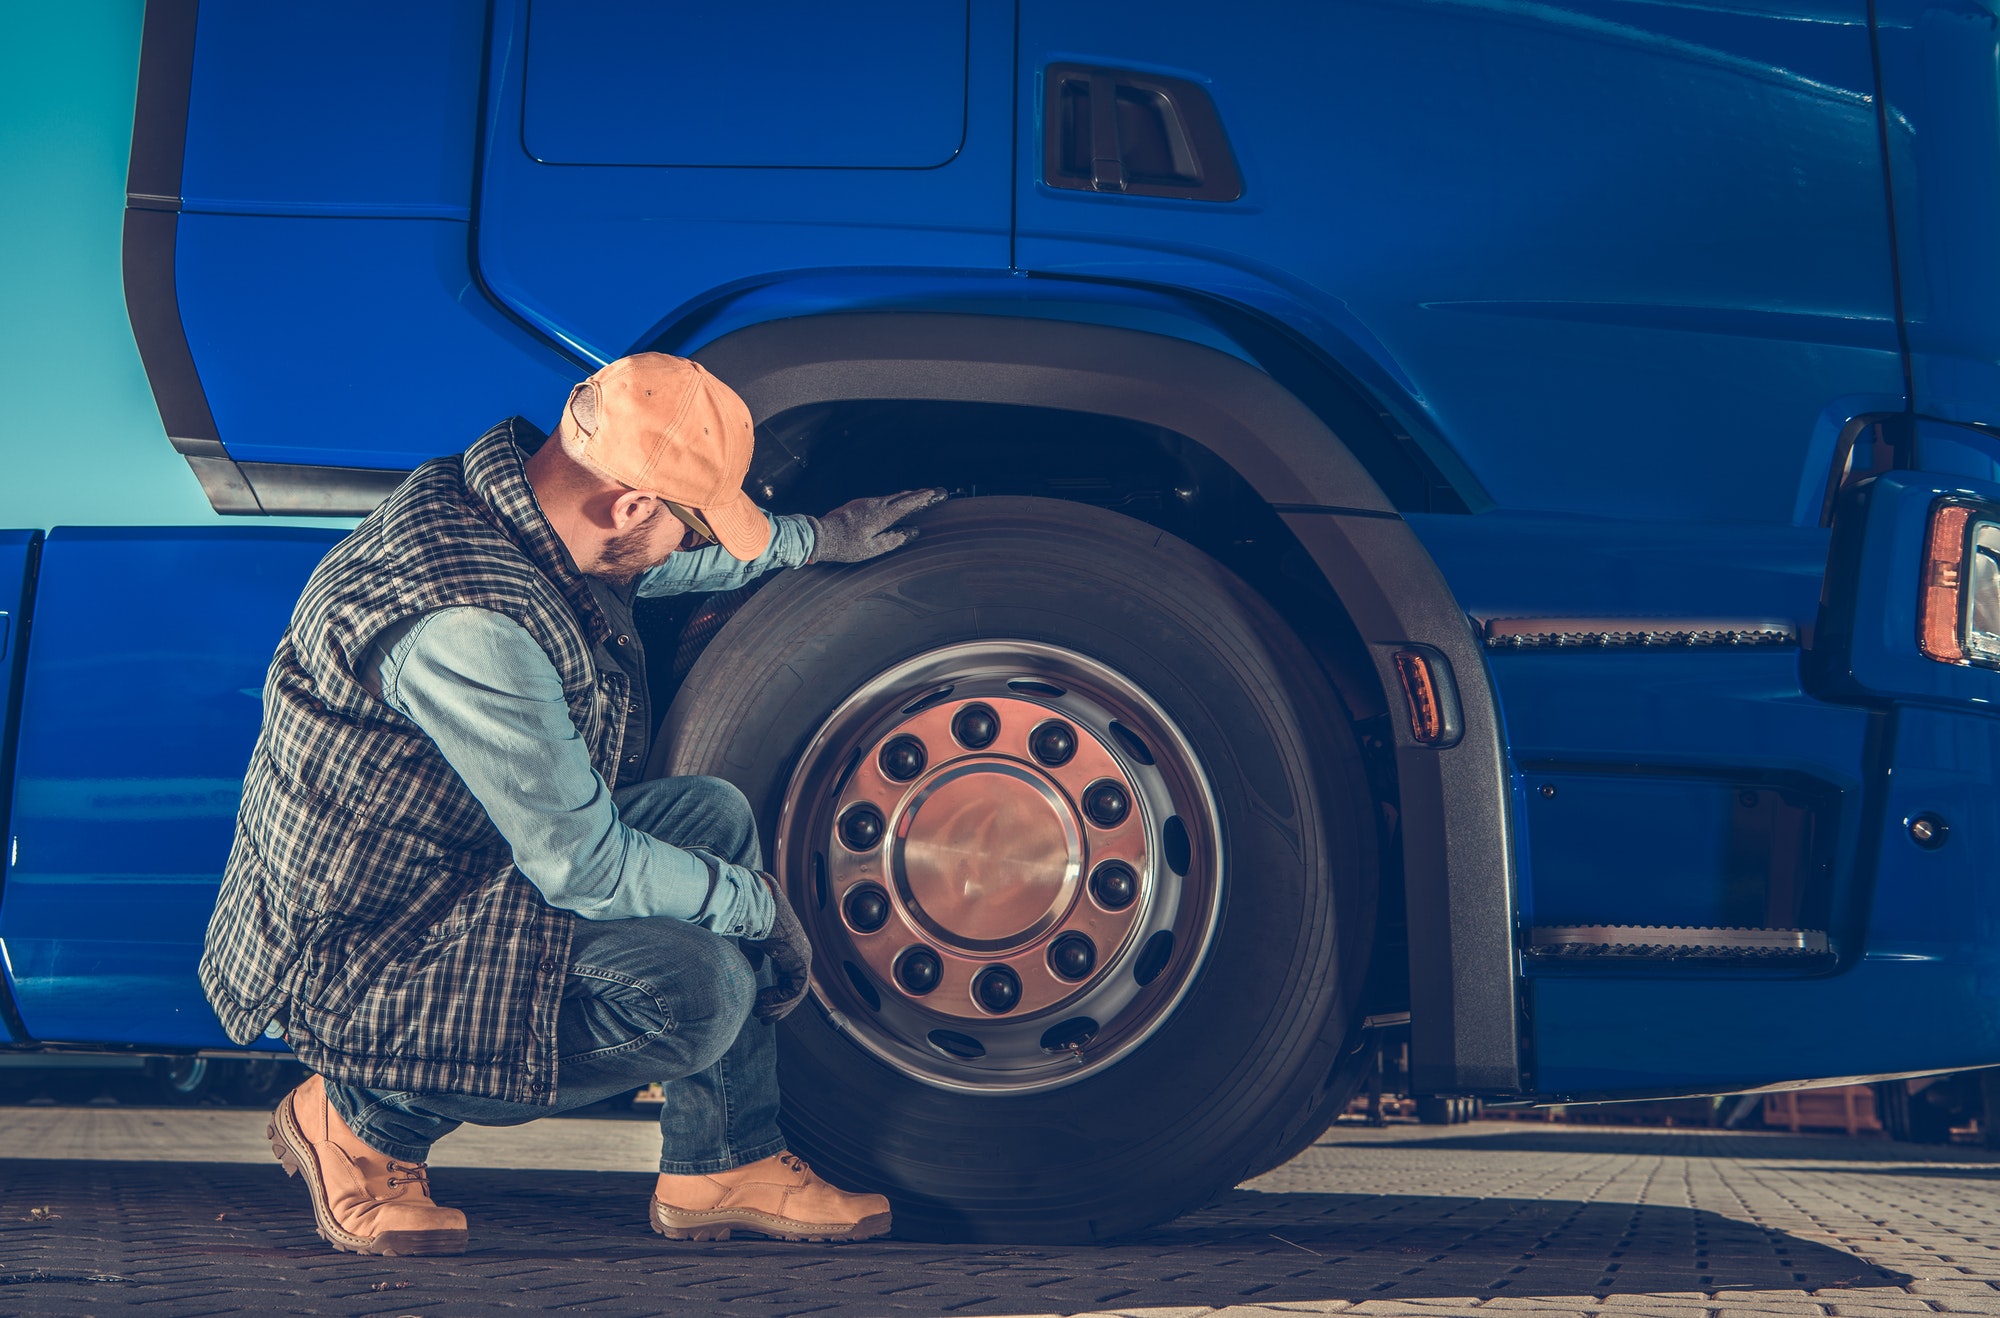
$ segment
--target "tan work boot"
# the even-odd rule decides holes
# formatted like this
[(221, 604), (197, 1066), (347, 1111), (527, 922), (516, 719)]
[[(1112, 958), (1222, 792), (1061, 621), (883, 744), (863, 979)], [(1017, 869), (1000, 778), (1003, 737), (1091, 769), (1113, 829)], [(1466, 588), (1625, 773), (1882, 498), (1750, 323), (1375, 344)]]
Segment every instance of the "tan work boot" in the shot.
[(289, 1176), (303, 1174), (312, 1199), (319, 1234), (339, 1251), (390, 1256), (464, 1253), (467, 1242), (466, 1219), (460, 1210), (436, 1206), (429, 1194), (426, 1166), (394, 1160), (373, 1149), (353, 1133), (328, 1102), (322, 1078), (315, 1074), (280, 1101), (267, 1130), (273, 1151)]
[(741, 1167), (704, 1175), (660, 1175), (651, 1207), (652, 1229), (671, 1239), (706, 1241), (730, 1239), (733, 1230), (791, 1241), (856, 1241), (886, 1234), (890, 1228), (890, 1204), (882, 1195), (846, 1193), (819, 1178), (797, 1155), (782, 1153)]

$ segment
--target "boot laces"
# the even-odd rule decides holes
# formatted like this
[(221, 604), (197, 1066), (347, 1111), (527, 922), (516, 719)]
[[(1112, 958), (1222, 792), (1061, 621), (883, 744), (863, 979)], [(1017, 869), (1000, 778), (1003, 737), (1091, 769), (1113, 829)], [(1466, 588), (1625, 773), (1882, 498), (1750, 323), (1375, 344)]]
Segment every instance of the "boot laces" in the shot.
[[(422, 1186), (425, 1194), (428, 1195), (427, 1165), (423, 1163), (407, 1164), (391, 1160), (388, 1164), (389, 1176), (386, 1183), (391, 1188), (405, 1184), (418, 1184)], [(411, 1173), (411, 1176), (397, 1177), (397, 1172)]]
[(780, 1164), (803, 1176), (810, 1177), (812, 1173), (810, 1167), (796, 1155), (788, 1152), (780, 1155)]

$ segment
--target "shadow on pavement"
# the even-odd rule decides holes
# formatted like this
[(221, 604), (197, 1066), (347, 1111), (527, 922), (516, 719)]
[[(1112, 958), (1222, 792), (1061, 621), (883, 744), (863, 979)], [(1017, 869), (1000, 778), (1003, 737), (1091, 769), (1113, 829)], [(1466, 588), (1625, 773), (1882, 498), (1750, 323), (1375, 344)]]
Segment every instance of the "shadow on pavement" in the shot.
[(299, 1310), (442, 1313), (504, 1305), (551, 1308), (588, 1305), (594, 1313), (657, 1312), (663, 1304), (698, 1304), (761, 1313), (878, 1313), (888, 1308), (961, 1313), (1071, 1313), (1106, 1308), (1343, 1300), (1895, 1287), (1910, 1279), (1828, 1246), (1694, 1209), (1568, 1200), (1235, 1191), (1203, 1211), (1126, 1242), (1100, 1246), (961, 1246), (895, 1241), (829, 1246), (742, 1240), (709, 1244), (668, 1243), (651, 1234), (644, 1215), (651, 1174), (444, 1169), (433, 1173), (439, 1199), (468, 1211), (473, 1249), (459, 1258), (378, 1259), (336, 1254), (314, 1237), (304, 1190), (273, 1165), (77, 1162), (0, 1159), (0, 1312), (79, 1313), (78, 1305), (145, 1302), (155, 1313)]
[[(1967, 1146), (1917, 1145), (1881, 1139), (1852, 1138), (1824, 1133), (1740, 1132), (1705, 1130), (1625, 1130), (1554, 1125), (1529, 1125), (1520, 1130), (1480, 1131), (1403, 1140), (1372, 1140), (1364, 1146), (1370, 1148), (1456, 1151), (1465, 1153), (1520, 1152), (1547, 1154), (1592, 1154), (1907, 1163), (1928, 1158), (1941, 1162), (2000, 1163), (2000, 1151)], [(1345, 1144), (1338, 1127), (1321, 1138), (1323, 1144)]]

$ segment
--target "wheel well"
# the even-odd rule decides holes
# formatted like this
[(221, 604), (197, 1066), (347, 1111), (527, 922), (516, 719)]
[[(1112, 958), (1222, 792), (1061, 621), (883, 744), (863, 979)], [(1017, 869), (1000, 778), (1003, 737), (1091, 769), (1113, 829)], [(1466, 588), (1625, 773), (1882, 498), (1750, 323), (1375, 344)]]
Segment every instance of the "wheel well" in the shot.
[[(1395, 765), (1379, 779), (1397, 822), (1392, 845), (1404, 891), (1413, 1081), (1431, 1092), (1516, 1093), (1522, 1085), (1509, 784), (1499, 714), (1480, 640), (1428, 551), (1354, 451), (1296, 391), (1246, 359), (1178, 338), (1107, 326), (1009, 316), (918, 312), (838, 313), (762, 322), (721, 336), (693, 355), (743, 397), (770, 438), (766, 479), (779, 506), (825, 511), (832, 490), (880, 491), (899, 483), (863, 464), (903, 454), (899, 475), (964, 453), (988, 491), (1040, 460), (1008, 433), (989, 429), (1006, 411), (930, 413), (934, 425), (958, 416), (981, 425), (976, 443), (908, 426), (920, 411), (883, 412), (883, 440), (827, 424), (865, 405), (936, 403), (1081, 414), (1052, 427), (1086, 453), (1126, 455), (1131, 477), (1114, 461), (1060, 463), (1066, 478), (1088, 482), (1056, 493), (1063, 498), (1131, 501), (1122, 510), (1166, 519), (1174, 479), (1207, 480), (1215, 501), (1172, 512), (1173, 526), (1262, 591), (1323, 657), (1354, 712), (1403, 710), (1396, 656), (1412, 644), (1430, 647), (1456, 676), (1464, 733), (1456, 745), (1423, 745), (1401, 714), (1375, 715)], [(1310, 570), (1293, 574), (1284, 547), (1301, 547)], [(1373, 683), (1350, 669), (1358, 649), (1372, 662)]]
[[(1408, 1007), (1407, 944), (1390, 709), (1365, 643), (1328, 582), (1277, 513), (1236, 470), (1204, 445), (1164, 427), (1115, 416), (1021, 405), (937, 400), (859, 400), (802, 405), (761, 422), (749, 489), (774, 512), (822, 513), (849, 499), (909, 488), (940, 486), (958, 496), (1029, 495), (1094, 505), (1143, 521), (1189, 542), (1242, 578), (1293, 627), (1332, 684), (1353, 729), (1379, 809), (1377, 936), (1362, 1007), (1367, 1013)], [(675, 638), (647, 636), (649, 654), (680, 655), (679, 668), (692, 661)], [(673, 692), (655, 686), (656, 708), (664, 709)]]

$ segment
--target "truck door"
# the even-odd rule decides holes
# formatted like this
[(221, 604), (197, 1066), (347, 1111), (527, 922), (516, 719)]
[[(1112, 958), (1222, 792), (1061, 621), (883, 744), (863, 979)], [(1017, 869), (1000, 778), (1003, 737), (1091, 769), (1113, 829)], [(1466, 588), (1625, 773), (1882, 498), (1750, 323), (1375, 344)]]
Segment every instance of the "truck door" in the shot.
[[(1733, 7), (1588, 1), (1540, 6), (1439, 3), (1068, 4), (1021, 0), (1016, 261), (1027, 273), (1184, 288), (1251, 309), (1290, 328), (1361, 382), (1451, 479), (1506, 513), (1602, 518), (1604, 526), (1752, 523), (1812, 547), (1839, 419), (1904, 399), (1867, 5), (1860, 0)], [(1920, 979), (1847, 974), (1839, 987), (1752, 966), (1748, 985), (1682, 965), (1531, 981), (1533, 1083), (1572, 1093), (1758, 1084), (1918, 1054), (1955, 1065), (1971, 1050), (1897, 1045), (1915, 1031), (1882, 1023), (1886, 1002), (1907, 1015), (1917, 994), (1869, 998), (1871, 989)], [(1610, 763), (1666, 754), (1629, 729), (1592, 754)], [(1517, 749), (1544, 733), (1515, 699), (1507, 735)], [(1500, 518), (1430, 516), (1474, 540)], [(1860, 949), (1859, 929), (1835, 926), (1841, 956)], [(1884, 1042), (1842, 1049), (1828, 1040), (1844, 1031)], [(1782, 684), (1743, 694), (1782, 709)], [(1616, 613), (1624, 587), (1612, 581), (1597, 607)], [(1435, 514), (1419, 490), (1402, 510)], [(1678, 701), (1712, 678), (1671, 686)]]
[[(228, 1045), (195, 977), (201, 945), (231, 841), (241, 783), (261, 721), (265, 669), (311, 569), (341, 534), (330, 530), (258, 528), (56, 529), (43, 545), (21, 703), (4, 887), (0, 889), (0, 943), (26, 1036), (40, 1041), (178, 1046)], [(20, 550), (0, 539), (0, 581), (13, 581)]]
[(1499, 507), (1631, 516), (1790, 522), (1817, 419), (1837, 394), (1902, 395), (1866, 10), (1862, 0), (1743, 7), (1581, 3), (1547, 6), (1392, 3), (1304, 5), (1268, 0), (1229, 5), (1021, 0), (1016, 262), (1028, 272), (1195, 288), (1275, 316), (1340, 360), (1425, 445), (1445, 443)]

